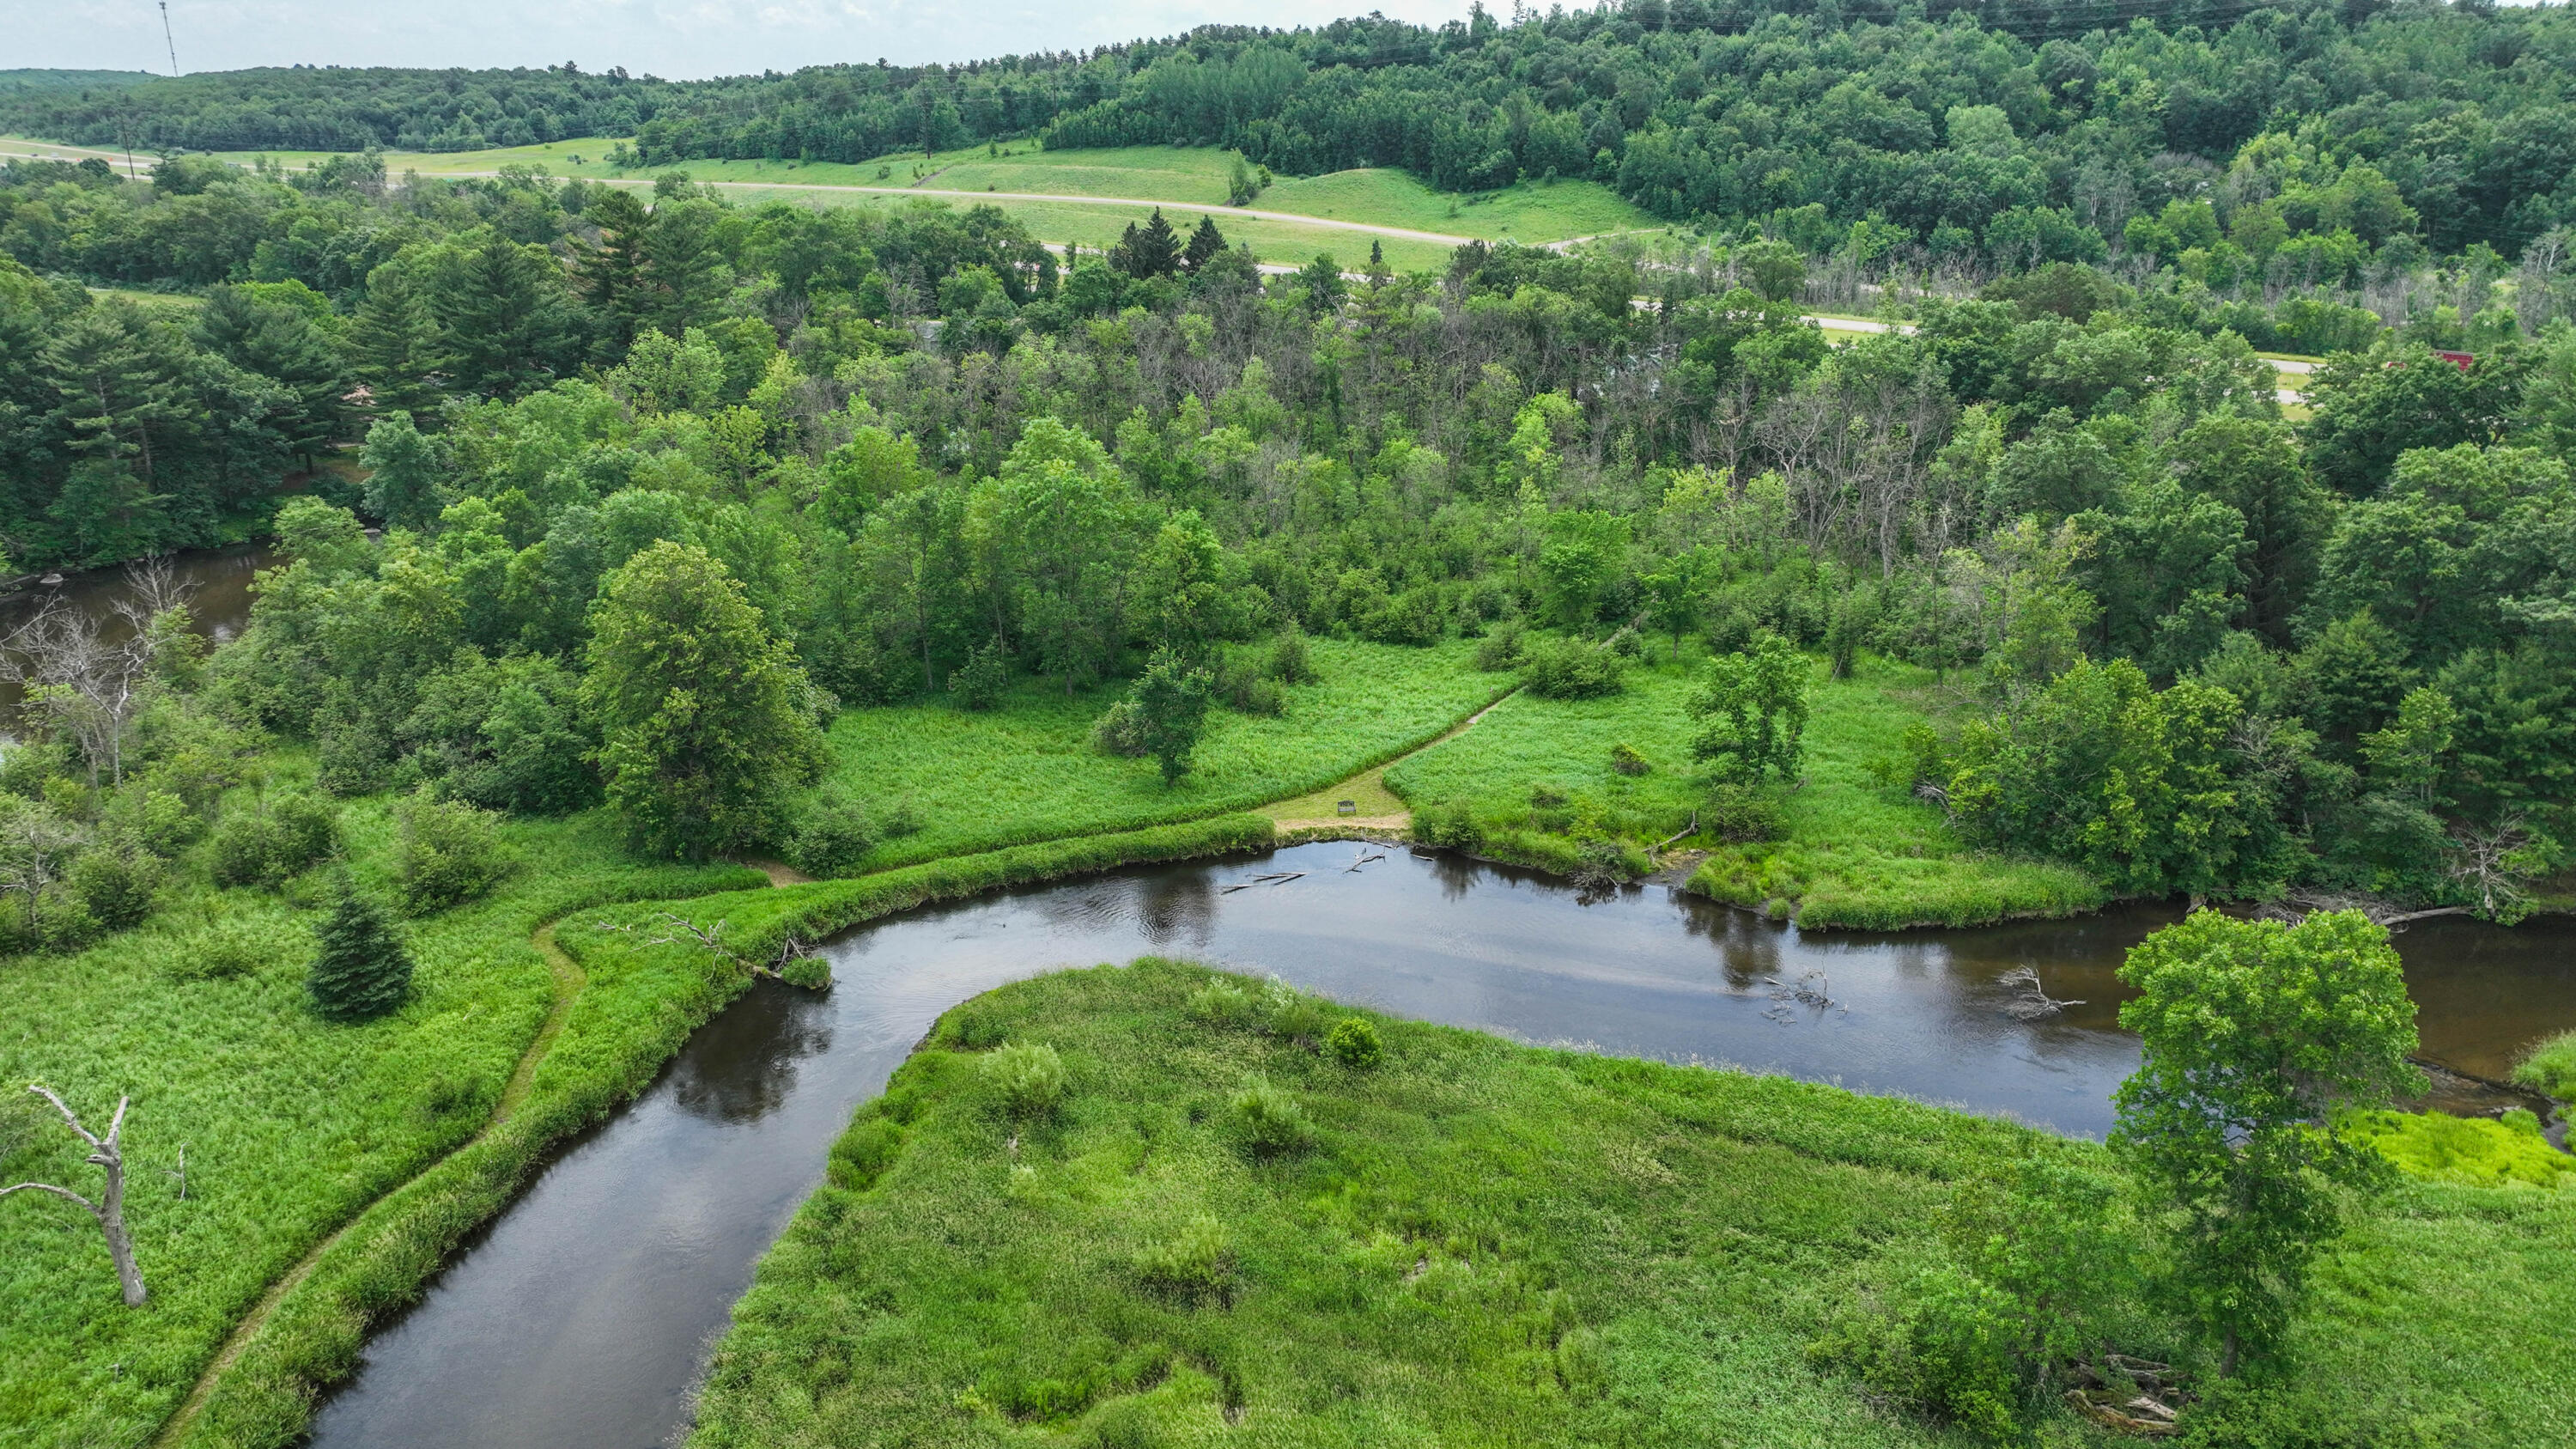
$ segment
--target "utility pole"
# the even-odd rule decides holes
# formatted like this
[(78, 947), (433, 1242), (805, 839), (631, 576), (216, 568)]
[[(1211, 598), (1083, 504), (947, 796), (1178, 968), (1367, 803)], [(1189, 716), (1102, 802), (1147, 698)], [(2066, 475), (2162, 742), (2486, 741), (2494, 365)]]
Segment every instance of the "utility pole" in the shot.
[(165, 30), (165, 44), (168, 48), (173, 77), (179, 76), (179, 69), (175, 54), (175, 42), (172, 35), (169, 17), (167, 0), (159, 0), (159, 7)]

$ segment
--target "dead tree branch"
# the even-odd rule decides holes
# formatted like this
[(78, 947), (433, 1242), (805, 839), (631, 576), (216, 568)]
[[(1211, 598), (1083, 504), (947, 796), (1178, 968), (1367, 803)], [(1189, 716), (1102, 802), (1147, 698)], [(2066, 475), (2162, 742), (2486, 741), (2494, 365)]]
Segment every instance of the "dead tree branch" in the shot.
[(0, 1190), (0, 1198), (28, 1189), (54, 1194), (80, 1206), (99, 1222), (115, 1268), (125, 1303), (130, 1307), (143, 1305), (147, 1297), (122, 1212), (125, 1187), (121, 1134), (131, 1098), (121, 1097), (105, 1137), (92, 1134), (58, 1095), (41, 1085), (31, 1084), (28, 1090), (46, 1100), (59, 1112), (69, 1127), (94, 1149), (85, 1161), (105, 1169), (105, 1191), (96, 1203), (64, 1187), (50, 1183), (24, 1182)]

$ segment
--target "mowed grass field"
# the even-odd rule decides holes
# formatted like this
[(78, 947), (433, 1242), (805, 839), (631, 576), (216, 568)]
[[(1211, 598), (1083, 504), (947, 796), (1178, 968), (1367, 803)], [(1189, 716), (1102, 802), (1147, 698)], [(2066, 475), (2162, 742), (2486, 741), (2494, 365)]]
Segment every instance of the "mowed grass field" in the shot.
[[(0, 1203), (0, 1442), (56, 1447), (141, 1443), (184, 1398), (210, 1355), (269, 1285), (333, 1229), (482, 1130), (555, 1001), (555, 977), (529, 936), (545, 919), (597, 902), (686, 895), (760, 879), (745, 867), (640, 866), (616, 843), (611, 820), (597, 812), (567, 821), (514, 821), (503, 830), (526, 863), (488, 899), (401, 926), (418, 964), (412, 1000), (394, 1015), (358, 1026), (327, 1025), (312, 1014), (304, 992), (318, 910), (313, 877), (288, 893), (179, 884), (147, 924), (73, 956), (33, 954), (0, 961), (0, 1134), (11, 1177), (58, 1182), (95, 1199), (101, 1179), (76, 1138), (24, 1088), (39, 1081), (61, 1093), (92, 1131), (103, 1133), (121, 1094), (133, 1097), (123, 1140), (129, 1175), (126, 1216), (151, 1299), (141, 1311), (124, 1309), (97, 1224), (70, 1203), (26, 1192)], [(341, 829), (354, 874), (379, 890), (393, 832), (385, 799), (346, 805)]]
[[(1357, 1013), (1180, 962), (1148, 960), (1027, 980), (956, 1007), (835, 1147), (822, 1186), (766, 1258), (721, 1343), (698, 1413), (693, 1449), (815, 1449), (846, 1444), (1779, 1446), (1784, 1449), (1965, 1445), (1975, 1440), (1878, 1400), (1808, 1346), (1932, 1262), (1954, 1185), (2026, 1156), (2108, 1167), (2105, 1149), (1988, 1119), (1776, 1078), (1524, 1047), (1478, 1033)], [(2424, 1185), (2329, 1254), (2292, 1337), (2297, 1374), (2222, 1385), (2199, 1417), (2231, 1444), (2438, 1443), (2463, 1449), (2571, 1443), (2576, 1413), (2553, 1385), (2576, 1289), (2560, 1267), (2576, 1240), (2576, 1193)], [(1047, 1045), (1061, 1060), (1063, 1093), (1053, 1110), (1014, 1109), (990, 1063), (1004, 1044)], [(1265, 1153), (1236, 1100), (1256, 1080), (1293, 1102), (1309, 1142)], [(1377, 1066), (1347, 1066), (1302, 1040), (1349, 1015), (1369, 1020), (1384, 1042)], [(2133, 1308), (2120, 1346), (2161, 1358), (2191, 1350)], [(2034, 1443), (2122, 1444), (2053, 1409)]]
[[(1831, 680), (1817, 662), (1800, 787), (1778, 793), (1783, 837), (1774, 843), (1731, 845), (1707, 836), (1682, 842), (1711, 850), (1689, 888), (1729, 903), (1796, 917), (1805, 925), (1889, 929), (1908, 924), (1969, 924), (2019, 915), (2062, 915), (2098, 907), (2104, 892), (2082, 872), (2062, 864), (2009, 859), (1967, 848), (1934, 808), (1887, 785), (1872, 767), (1895, 753), (1905, 728), (1927, 716), (1933, 680), (1929, 672), (1864, 654), (1849, 679)], [(1576, 824), (1650, 844), (1683, 828), (1708, 789), (1689, 748), (1696, 729), (1685, 708), (1705, 666), (1687, 651), (1681, 664), (1659, 662), (1630, 669), (1625, 693), (1597, 700), (1553, 701), (1524, 692), (1505, 700), (1473, 729), (1389, 768), (1386, 784), (1415, 808), (1462, 800), (1508, 853), (1511, 832)], [(1612, 768), (1612, 749), (1623, 742), (1646, 758), (1648, 773), (1626, 777)], [(1554, 806), (1533, 801), (1540, 787), (1564, 798)]]
[[(1279, 178), (1248, 209), (1314, 217), (1314, 226), (1246, 216), (1225, 204), (1234, 152), (1206, 147), (1138, 147), (1045, 151), (1030, 140), (936, 154), (902, 153), (857, 163), (780, 160), (693, 160), (672, 168), (614, 168), (606, 161), (613, 139), (586, 137), (533, 146), (450, 153), (386, 152), (387, 169), (433, 175), (484, 174), (512, 165), (543, 168), (552, 175), (645, 184), (661, 169), (686, 170), (693, 180), (721, 184), (742, 201), (778, 199), (818, 204), (878, 204), (888, 189), (985, 193), (1046, 241), (1105, 247), (1150, 210), (1121, 205), (1118, 200), (1163, 203), (1178, 225), (1194, 226), (1198, 213), (1214, 214), (1230, 239), (1248, 242), (1265, 260), (1301, 262), (1324, 252), (1356, 270), (1375, 241), (1398, 270), (1445, 265), (1450, 244), (1350, 231), (1353, 226), (1381, 226), (1465, 238), (1542, 244), (1662, 225), (1596, 181), (1531, 182), (1483, 194), (1440, 193), (1397, 168), (1354, 169), (1311, 178)], [(262, 154), (292, 167), (318, 164), (328, 152), (225, 153), (244, 165)], [(1060, 197), (1061, 201), (1012, 200), (1005, 192)], [(964, 197), (930, 197), (963, 205)]]
[(847, 710), (830, 729), (834, 781), (873, 803), (909, 802), (924, 828), (882, 844), (860, 864), (867, 870), (1018, 844), (1171, 822), (1241, 810), (1317, 791), (1432, 740), (1493, 699), (1511, 680), (1472, 669), (1472, 644), (1456, 642), (1420, 649), (1317, 638), (1309, 645), (1319, 682), (1289, 688), (1286, 713), (1268, 718), (1216, 708), (1186, 778), (1166, 787), (1153, 761), (1105, 756), (1090, 746), (1091, 727), (1124, 690), (1102, 689), (1069, 696), (1043, 681), (1024, 681), (1001, 709), (977, 714), (945, 702)]

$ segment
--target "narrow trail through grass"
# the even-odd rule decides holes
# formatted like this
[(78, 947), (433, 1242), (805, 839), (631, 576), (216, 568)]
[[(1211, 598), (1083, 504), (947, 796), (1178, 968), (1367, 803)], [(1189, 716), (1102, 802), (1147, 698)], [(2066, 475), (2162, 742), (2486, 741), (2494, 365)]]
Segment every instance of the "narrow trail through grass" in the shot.
[[(269, 1288), (225, 1340), (185, 1400), (152, 1441), (156, 1449), (180, 1443), (217, 1384), (272, 1317), (278, 1305), (326, 1259), (330, 1251), (395, 1192), (400, 1184), (380, 1195), (323, 1238)], [(481, 1141), (505, 1123), (528, 1097), (537, 1068), (557, 1040), (587, 978), (581, 967), (559, 947), (554, 936), (561, 915), (544, 923), (531, 933), (531, 943), (548, 965), (554, 979), (554, 995), (544, 1022), (517, 1064), (485, 1127), (422, 1169), (423, 1173)], [(567, 916), (594, 907), (586, 905), (562, 913)]]
[[(1404, 755), (1361, 772), (1324, 789), (1265, 805), (1255, 812), (1269, 817), (1281, 831), (1337, 826), (1376, 829), (1405, 829), (1411, 822), (1411, 806), (1384, 783), (1385, 772), (1468, 731), (1518, 688), (1483, 706), (1437, 738)], [(1353, 815), (1341, 815), (1336, 806), (1346, 798), (1358, 807)]]

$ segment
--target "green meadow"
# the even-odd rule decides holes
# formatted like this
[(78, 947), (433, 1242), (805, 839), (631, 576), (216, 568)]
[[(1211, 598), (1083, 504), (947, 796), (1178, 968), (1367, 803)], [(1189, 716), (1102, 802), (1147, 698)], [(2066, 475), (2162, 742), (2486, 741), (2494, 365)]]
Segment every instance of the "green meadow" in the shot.
[[(1148, 212), (1122, 202), (1161, 203), (1184, 226), (1202, 212), (1216, 216), (1229, 239), (1248, 243), (1266, 260), (1296, 262), (1327, 252), (1352, 269), (1364, 263), (1372, 241), (1398, 269), (1436, 269), (1446, 263), (1450, 243), (1355, 232), (1352, 227), (1381, 226), (1448, 236), (1543, 244), (1662, 225), (1596, 181), (1532, 181), (1489, 193), (1443, 193), (1394, 168), (1361, 168), (1308, 178), (1279, 178), (1248, 209), (1316, 218), (1312, 224), (1253, 217), (1225, 205), (1234, 152), (1206, 147), (1134, 147), (1047, 151), (1028, 140), (935, 154), (901, 153), (856, 163), (779, 160), (692, 160), (673, 168), (617, 168), (606, 160), (616, 140), (585, 137), (532, 146), (449, 153), (385, 152), (389, 172), (416, 171), (425, 176), (490, 174), (508, 165), (541, 168), (553, 175), (642, 183), (662, 169), (685, 170), (694, 181), (721, 184), (743, 201), (787, 200), (816, 204), (877, 204), (906, 190), (958, 205), (973, 203), (941, 192), (981, 193), (1048, 241), (1103, 248)], [(245, 165), (263, 155), (289, 167), (319, 164), (329, 152), (225, 153)], [(1064, 198), (1056, 201), (1013, 199), (1006, 192)]]
[[(1710, 831), (1679, 843), (1709, 851), (1688, 887), (1715, 899), (1814, 925), (1886, 929), (1912, 924), (1963, 925), (2021, 915), (2060, 915), (2097, 907), (2105, 899), (2100, 887), (2072, 866), (2005, 858), (1967, 848), (1933, 807), (1887, 784), (1874, 767), (1894, 755), (1904, 731), (1936, 707), (1930, 672), (1863, 654), (1850, 678), (1834, 680), (1817, 664), (1800, 783), (1771, 791), (1781, 826), (1774, 840), (1731, 844)], [(1703, 666), (1692, 654), (1673, 664), (1657, 649), (1629, 671), (1623, 693), (1593, 700), (1553, 700), (1516, 692), (1470, 730), (1389, 768), (1385, 783), (1416, 808), (1463, 802), (1492, 853), (1541, 865), (1558, 864), (1566, 839), (1606, 835), (1649, 846), (1688, 827), (1708, 790), (1689, 748), (1696, 729), (1686, 708)], [(1642, 757), (1646, 771), (1631, 776), (1613, 767), (1613, 750), (1623, 743)]]
[[(1936, 1261), (1955, 1185), (2023, 1158), (2106, 1167), (2104, 1149), (1986, 1119), (1775, 1078), (1523, 1047), (1475, 1032), (1385, 1019), (1172, 961), (1151, 959), (1023, 981), (955, 1008), (833, 1150), (825, 1182), (766, 1259), (721, 1345), (698, 1414), (693, 1449), (791, 1449), (848, 1444), (1934, 1446), (1978, 1441), (1888, 1405), (1854, 1382), (1833, 1332)], [(2297, 1375), (2222, 1384), (2195, 1417), (2232, 1443), (2569, 1444), (2576, 1412), (2553, 1385), (2576, 1290), (2560, 1266), (2576, 1242), (2576, 1193), (2415, 1185), (2333, 1253), (2294, 1332)], [(2130, 1350), (2191, 1362), (2146, 1304), (2112, 1304)], [(1314, 1041), (1347, 1016), (1374, 1027), (1383, 1059), (1350, 1066)], [(2034, 1443), (2123, 1443), (2043, 1406)]]
[(1091, 727), (1119, 693), (1106, 690), (1068, 694), (1043, 682), (1023, 682), (1003, 709), (976, 714), (943, 702), (845, 711), (830, 731), (835, 777), (878, 801), (908, 801), (923, 828), (882, 844), (861, 865), (868, 870), (1028, 842), (1147, 826), (1241, 810), (1325, 788), (1438, 737), (1498, 695), (1511, 681), (1472, 669), (1472, 643), (1460, 641), (1423, 649), (1316, 638), (1309, 645), (1319, 681), (1288, 688), (1285, 713), (1273, 718), (1216, 710), (1186, 778), (1166, 787), (1153, 761), (1105, 756), (1090, 746)]
[[(555, 915), (600, 902), (686, 895), (760, 879), (746, 868), (638, 865), (616, 841), (611, 820), (598, 813), (568, 821), (512, 821), (503, 831), (523, 865), (489, 898), (403, 926), (418, 965), (411, 1001), (392, 1015), (357, 1027), (318, 1024), (304, 996), (325, 872), (297, 879), (282, 894), (181, 880), (148, 923), (79, 954), (0, 958), (0, 1076), (16, 1099), (0, 1104), (0, 1128), (15, 1135), (14, 1173), (95, 1192), (97, 1171), (80, 1162), (85, 1149), (23, 1086), (37, 1080), (58, 1091), (100, 1133), (122, 1094), (134, 1096), (124, 1139), (130, 1177), (126, 1211), (152, 1300), (140, 1312), (120, 1307), (95, 1222), (67, 1202), (27, 1193), (0, 1204), (7, 1248), (0, 1265), (0, 1424), (44, 1427), (37, 1437), (10, 1442), (58, 1445), (139, 1443), (175, 1409), (218, 1344), (276, 1278), (371, 1202), (419, 1174), (485, 1128), (556, 1000), (556, 979), (530, 934)], [(381, 889), (393, 831), (386, 799), (344, 806), (339, 827), (353, 874)]]

